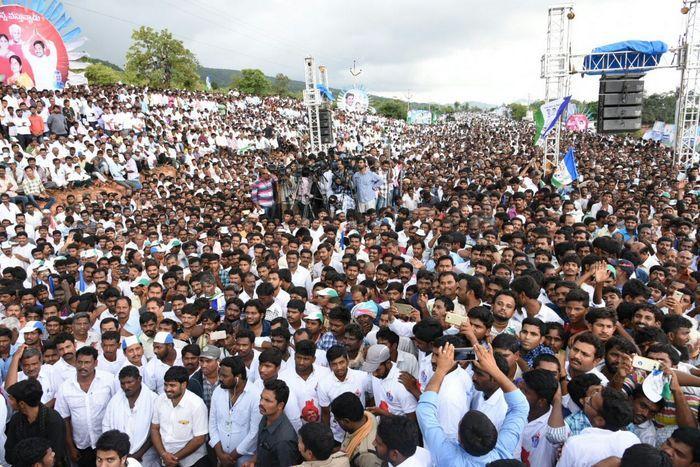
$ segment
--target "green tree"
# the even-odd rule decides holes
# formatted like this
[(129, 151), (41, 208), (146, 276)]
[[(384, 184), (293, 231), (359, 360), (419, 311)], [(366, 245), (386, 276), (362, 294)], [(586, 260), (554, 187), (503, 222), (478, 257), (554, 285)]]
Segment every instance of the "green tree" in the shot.
[(272, 92), (277, 95), (284, 96), (288, 95), (289, 89), (290, 79), (284, 74), (278, 73), (275, 78), (272, 84)]
[(656, 121), (663, 121), (667, 123), (675, 123), (675, 108), (677, 96), (676, 92), (671, 91), (661, 94), (653, 94), (646, 96), (643, 102), (642, 119), (643, 123), (652, 123)]
[(149, 27), (142, 26), (132, 32), (132, 43), (126, 54), (126, 61), (125, 72), (129, 81), (135, 84), (146, 85), (150, 87), (161, 88), (171, 87), (178, 88), (193, 89), (202, 87), (201, 79), (198, 72), (198, 63), (194, 54), (183, 45), (182, 41), (175, 39), (167, 29), (159, 31)]
[(262, 95), (268, 93), (270, 89), (270, 83), (262, 71), (258, 69), (243, 69), (240, 76), (233, 81), (232, 86), (242, 92), (257, 95)]
[(104, 85), (113, 84), (124, 80), (122, 73), (110, 67), (100, 63), (93, 63), (86, 68), (85, 75), (89, 84)]
[(511, 117), (515, 120), (521, 121), (526, 115), (527, 111), (527, 106), (522, 104), (516, 103), (512, 103), (507, 106), (511, 113)]
[(398, 119), (405, 120), (407, 117), (407, 104), (399, 100), (393, 99), (389, 99), (379, 102), (376, 107), (377, 113), (385, 117)]

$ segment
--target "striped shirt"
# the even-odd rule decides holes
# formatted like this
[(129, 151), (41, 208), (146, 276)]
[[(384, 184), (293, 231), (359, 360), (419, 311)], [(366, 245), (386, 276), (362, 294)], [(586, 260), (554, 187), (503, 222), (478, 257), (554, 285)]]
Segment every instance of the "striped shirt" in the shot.
[(267, 180), (259, 179), (251, 186), (251, 196), (253, 203), (256, 203), (263, 207), (268, 207), (274, 205), (273, 180), (271, 179)]

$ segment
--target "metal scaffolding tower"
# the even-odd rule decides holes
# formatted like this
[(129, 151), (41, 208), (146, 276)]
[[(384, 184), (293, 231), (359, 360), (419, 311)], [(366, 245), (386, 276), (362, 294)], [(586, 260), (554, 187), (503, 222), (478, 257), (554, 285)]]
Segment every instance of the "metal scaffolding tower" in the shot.
[[(573, 17), (573, 6), (569, 4), (550, 7), (548, 11), (548, 25), (546, 51), (541, 63), (541, 77), (545, 79), (545, 103), (569, 95), (570, 79), (570, 21)], [(542, 169), (546, 172), (548, 168), (547, 163), (552, 164), (552, 168), (557, 166), (560, 154), (560, 144), (561, 122), (557, 122), (556, 126), (547, 136), (544, 143), (543, 165)]]
[[(305, 88), (303, 92), (303, 97), (304, 103), (307, 108), (311, 151), (313, 153), (317, 153), (323, 150), (321, 139), (321, 133), (319, 112), (322, 102), (322, 97), (317, 87), (319, 82), (317, 70), (313, 57), (305, 57)], [(325, 77), (325, 66), (323, 74)]]
[(681, 83), (678, 101), (677, 129), (675, 147), (675, 160), (683, 167), (687, 167), (700, 159), (697, 149), (698, 139), (698, 128), (700, 124), (700, 19), (698, 19), (698, 6), (699, 0), (685, 0), (682, 11), (686, 14), (685, 33), (681, 40), (679, 59), (679, 67), (681, 71)]

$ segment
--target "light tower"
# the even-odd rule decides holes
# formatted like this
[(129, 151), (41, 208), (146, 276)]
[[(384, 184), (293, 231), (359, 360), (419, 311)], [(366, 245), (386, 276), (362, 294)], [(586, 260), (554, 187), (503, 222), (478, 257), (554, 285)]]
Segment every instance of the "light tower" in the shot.
[[(573, 6), (569, 4), (550, 7), (548, 11), (548, 22), (546, 51), (541, 63), (541, 77), (545, 79), (545, 103), (568, 96), (570, 85), (570, 22), (574, 17)], [(548, 162), (556, 167), (560, 154), (560, 143), (561, 125), (560, 120), (549, 133), (544, 141), (543, 160), (542, 170), (546, 173)]]
[(679, 67), (681, 71), (681, 82), (678, 100), (678, 112), (675, 147), (675, 159), (683, 169), (698, 161), (699, 157), (696, 147), (698, 143), (698, 130), (700, 123), (700, 21), (698, 17), (698, 0), (685, 0), (681, 12), (685, 14), (685, 34), (681, 39), (679, 59)]

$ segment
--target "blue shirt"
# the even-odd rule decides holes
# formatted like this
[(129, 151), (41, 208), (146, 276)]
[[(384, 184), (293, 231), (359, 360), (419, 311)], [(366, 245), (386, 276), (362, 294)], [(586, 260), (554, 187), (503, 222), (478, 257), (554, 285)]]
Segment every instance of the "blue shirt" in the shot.
[(493, 450), (482, 456), (477, 457), (469, 454), (455, 441), (448, 439), (445, 435), (438, 418), (438, 393), (431, 391), (424, 392), (420, 399), (416, 411), (418, 421), (425, 440), (425, 448), (429, 450), (438, 465), (442, 467), (453, 466), (482, 466), (490, 462), (501, 459), (512, 459), (527, 420), (529, 405), (521, 391), (515, 390), (504, 394), (508, 409), (503, 423), (499, 431), (496, 445)]
[(372, 171), (368, 171), (365, 173), (357, 172), (353, 175), (352, 179), (356, 192), (358, 202), (363, 203), (367, 203), (377, 198), (377, 190), (381, 188), (383, 184), (382, 178)]

